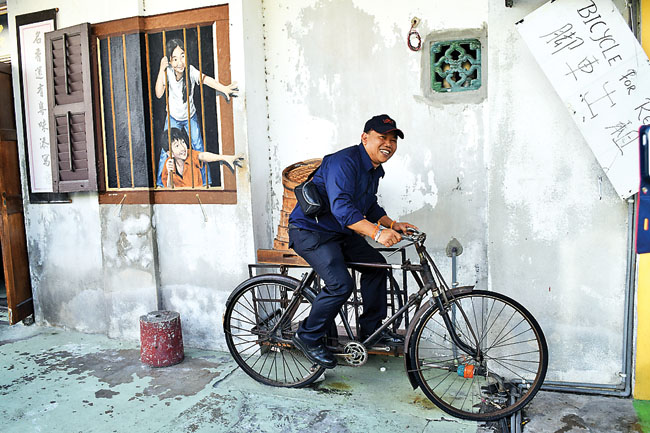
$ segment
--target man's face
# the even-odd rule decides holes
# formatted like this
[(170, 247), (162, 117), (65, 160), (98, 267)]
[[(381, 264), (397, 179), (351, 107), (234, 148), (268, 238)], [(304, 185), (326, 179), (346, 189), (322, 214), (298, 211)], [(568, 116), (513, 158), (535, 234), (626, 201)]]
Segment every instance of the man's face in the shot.
[(177, 140), (172, 141), (171, 145), (172, 157), (183, 160), (187, 159), (188, 150), (186, 145), (183, 140), (175, 139)]
[(378, 133), (372, 130), (367, 133), (364, 132), (361, 137), (364, 146), (375, 168), (381, 164), (389, 160), (396, 151), (397, 147), (397, 135), (395, 131), (393, 131), (386, 133)]

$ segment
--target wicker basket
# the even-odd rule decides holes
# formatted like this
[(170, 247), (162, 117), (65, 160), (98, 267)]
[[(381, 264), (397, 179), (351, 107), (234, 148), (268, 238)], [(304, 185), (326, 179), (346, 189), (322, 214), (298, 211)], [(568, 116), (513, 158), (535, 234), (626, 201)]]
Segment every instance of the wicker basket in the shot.
[(322, 160), (320, 157), (315, 159), (311, 159), (304, 161), (295, 163), (285, 168), (282, 172), (282, 182), (285, 189), (289, 190), (294, 198), (293, 191), (296, 186), (301, 183), (304, 182), (311, 173), (320, 166)]
[(316, 158), (295, 163), (287, 167), (282, 171), (283, 195), (283, 201), (277, 235), (274, 241), (274, 249), (281, 250), (288, 250), (288, 221), (290, 213), (292, 212), (297, 202), (295, 197), (294, 188), (301, 183), (305, 181), (310, 174), (320, 166), (322, 159)]

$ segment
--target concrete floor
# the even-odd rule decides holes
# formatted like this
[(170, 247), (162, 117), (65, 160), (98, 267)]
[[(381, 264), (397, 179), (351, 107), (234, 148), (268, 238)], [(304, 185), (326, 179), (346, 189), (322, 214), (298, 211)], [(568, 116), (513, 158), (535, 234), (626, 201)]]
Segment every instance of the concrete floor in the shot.
[[(238, 432), (395, 432), (440, 433), (491, 432), (491, 428), (452, 418), (435, 407), (421, 392), (411, 390), (400, 358), (374, 356), (363, 368), (339, 367), (327, 373), (325, 380), (310, 388), (300, 389), (282, 389), (261, 385), (244, 374), (226, 353), (186, 349), (184, 362), (175, 366), (155, 369), (140, 364), (138, 343), (113, 340), (100, 336), (20, 324), (14, 326), (0, 325), (0, 418), (3, 432)], [(539, 393), (524, 415), (531, 419), (524, 428), (525, 433), (605, 432), (610, 433), (641, 432), (631, 400), (549, 393)]]

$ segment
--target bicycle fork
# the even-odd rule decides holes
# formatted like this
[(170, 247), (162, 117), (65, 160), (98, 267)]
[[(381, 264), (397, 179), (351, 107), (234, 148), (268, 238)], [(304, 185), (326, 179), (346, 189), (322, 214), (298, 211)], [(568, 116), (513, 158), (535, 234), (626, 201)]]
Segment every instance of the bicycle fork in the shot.
[[(424, 248), (420, 247), (416, 247), (421, 262), (424, 285), (431, 290), (436, 303), (452, 341), (456, 346), (476, 360), (481, 365), (483, 361), (483, 354), (480, 348), (479, 342), (464, 311), (459, 304), (458, 307), (476, 344), (475, 348), (462, 341), (456, 331), (455, 325), (449, 317), (449, 306), (454, 305), (453, 302), (449, 302), (447, 298), (444, 290), (447, 286), (434, 263)], [(437, 284), (429, 263), (433, 263), (433, 269), (441, 284)]]
[[(473, 333), (471, 326), (469, 328), (476, 342), (476, 346), (473, 347), (465, 343), (456, 332), (456, 326), (449, 317), (449, 308), (446, 308), (442, 300), (441, 301), (441, 295), (435, 297), (435, 301), (451, 338), (453, 343), (464, 352), (476, 360), (481, 365), (483, 361), (483, 354), (480, 348), (480, 345), (476, 337)], [(459, 307), (460, 312), (466, 322), (468, 320), (463, 309)]]

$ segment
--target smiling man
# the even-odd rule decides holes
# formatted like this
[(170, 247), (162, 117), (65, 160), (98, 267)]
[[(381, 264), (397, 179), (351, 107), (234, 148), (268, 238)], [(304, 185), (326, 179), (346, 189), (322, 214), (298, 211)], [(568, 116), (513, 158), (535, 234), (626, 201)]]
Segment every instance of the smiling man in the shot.
[[(382, 165), (396, 153), (398, 137), (404, 139), (404, 133), (397, 127), (395, 121), (386, 114), (375, 116), (366, 122), (359, 145), (349, 147), (324, 157), (321, 165), (312, 179), (320, 194), (329, 204), (328, 212), (315, 218), (306, 216), (297, 204), (289, 219), (290, 246), (313, 267), (326, 285), (313, 302), (310, 314), (294, 336), (293, 341), (308, 359), (326, 368), (336, 367), (336, 359), (323, 343), (323, 339), (341, 307), (351, 294), (355, 284), (344, 262), (385, 263), (384, 257), (361, 236), (365, 235), (388, 248), (401, 240), (399, 232), (415, 226), (405, 222), (397, 222), (388, 217), (383, 208), (378, 205), (376, 196), (380, 178), (385, 174)], [(361, 333), (358, 339), (362, 342), (379, 327), (387, 312), (386, 303), (387, 269), (365, 267), (359, 269), (362, 275), (360, 288), (363, 300), (363, 313), (359, 318)], [(372, 344), (379, 345), (403, 345), (403, 337), (385, 330)]]

